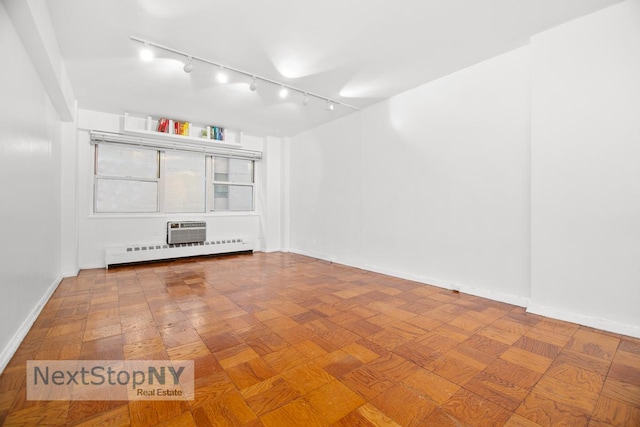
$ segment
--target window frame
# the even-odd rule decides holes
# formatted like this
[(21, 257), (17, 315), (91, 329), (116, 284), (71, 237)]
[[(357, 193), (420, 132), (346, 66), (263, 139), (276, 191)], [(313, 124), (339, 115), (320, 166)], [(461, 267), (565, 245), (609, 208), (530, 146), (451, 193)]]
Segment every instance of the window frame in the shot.
[[(249, 215), (258, 213), (257, 192), (259, 160), (261, 156), (250, 158), (243, 156), (235, 156), (228, 154), (220, 154), (190, 149), (181, 150), (176, 148), (172, 150), (203, 154), (205, 162), (205, 202), (204, 211), (196, 212), (167, 212), (165, 200), (165, 153), (170, 150), (163, 147), (148, 145), (123, 144), (115, 141), (99, 140), (92, 140), (93, 149), (93, 187), (93, 202), (90, 215), (97, 216), (165, 216), (188, 215)], [(98, 181), (102, 179), (114, 179), (130, 181), (156, 182), (158, 191), (157, 198), (157, 210), (145, 212), (117, 211), (97, 211), (98, 189)], [(155, 178), (123, 177), (104, 175), (99, 174), (98, 163), (99, 149), (101, 145), (127, 146), (131, 148), (151, 150), (157, 152), (158, 172), (159, 176)], [(252, 188), (252, 210), (228, 210), (214, 209), (213, 191), (216, 184), (240, 185)], [(252, 162), (252, 183), (239, 183), (214, 180), (214, 157), (246, 160)]]
[[(209, 156), (211, 171), (209, 175), (211, 179), (210, 183), (207, 188), (208, 196), (210, 200), (209, 212), (256, 212), (256, 161), (249, 159), (239, 159), (253, 162), (252, 163), (252, 168), (251, 181), (250, 183), (227, 180), (228, 181), (215, 180), (215, 157), (222, 157), (231, 159), (232, 161), (233, 157), (217, 156), (213, 155)], [(241, 186), (246, 187), (251, 187), (252, 201), (252, 210), (232, 209), (215, 209), (215, 185)]]
[[(105, 175), (100, 174), (98, 166), (99, 150), (99, 145), (106, 144), (113, 146), (118, 146), (115, 144), (102, 143), (100, 144), (95, 144), (93, 172), (94, 179), (93, 186), (93, 214), (151, 214), (161, 212), (161, 207), (164, 202), (163, 193), (164, 187), (162, 179), (163, 175), (163, 164), (159, 150), (145, 147), (128, 147), (132, 148), (151, 151), (156, 151), (156, 178), (129, 176)], [(156, 202), (156, 211), (142, 211), (138, 212), (122, 211), (98, 211), (98, 182), (101, 180), (116, 180), (132, 182), (155, 182), (157, 187)]]

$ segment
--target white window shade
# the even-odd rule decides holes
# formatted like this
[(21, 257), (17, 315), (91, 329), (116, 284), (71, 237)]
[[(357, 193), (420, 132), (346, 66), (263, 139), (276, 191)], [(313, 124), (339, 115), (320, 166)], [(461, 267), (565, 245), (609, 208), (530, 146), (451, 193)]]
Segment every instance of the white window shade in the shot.
[(253, 194), (254, 190), (252, 185), (215, 184), (213, 185), (213, 211), (250, 211), (254, 209)]
[(140, 181), (119, 179), (99, 178), (96, 183), (96, 190), (95, 211), (99, 213), (152, 213), (158, 211), (158, 183), (151, 181)]
[(165, 211), (171, 213), (188, 213), (205, 212), (206, 182), (206, 158), (203, 154), (175, 151), (166, 151), (164, 155), (165, 204)]
[(114, 145), (102, 145), (99, 150), (97, 161), (97, 173), (102, 176), (144, 178), (153, 179), (159, 177), (159, 163), (157, 150), (143, 149), (131, 147)]

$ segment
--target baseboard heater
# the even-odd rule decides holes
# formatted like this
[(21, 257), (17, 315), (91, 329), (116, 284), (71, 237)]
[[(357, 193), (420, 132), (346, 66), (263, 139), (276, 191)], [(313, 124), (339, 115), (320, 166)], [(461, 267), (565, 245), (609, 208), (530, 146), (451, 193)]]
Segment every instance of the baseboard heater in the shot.
[(114, 247), (109, 247), (105, 249), (105, 267), (108, 268), (113, 265), (149, 261), (157, 261), (161, 260), (195, 256), (211, 255), (229, 253), (254, 251), (254, 247), (253, 243), (244, 238), (229, 238), (206, 241), (186, 243), (133, 245)]

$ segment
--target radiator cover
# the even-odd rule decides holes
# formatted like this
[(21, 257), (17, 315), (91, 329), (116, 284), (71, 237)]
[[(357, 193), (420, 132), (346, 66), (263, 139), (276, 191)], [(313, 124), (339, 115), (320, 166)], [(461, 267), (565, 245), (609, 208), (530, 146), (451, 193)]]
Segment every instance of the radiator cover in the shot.
[(167, 244), (197, 243), (206, 241), (206, 222), (194, 221), (184, 221), (180, 222), (167, 222)]
[(221, 254), (241, 252), (254, 252), (254, 243), (247, 238), (237, 237), (232, 238), (221, 238), (200, 243), (166, 244), (139, 244), (123, 246), (107, 247), (105, 251), (105, 265), (107, 268), (112, 265), (169, 259), (197, 256), (201, 256)]

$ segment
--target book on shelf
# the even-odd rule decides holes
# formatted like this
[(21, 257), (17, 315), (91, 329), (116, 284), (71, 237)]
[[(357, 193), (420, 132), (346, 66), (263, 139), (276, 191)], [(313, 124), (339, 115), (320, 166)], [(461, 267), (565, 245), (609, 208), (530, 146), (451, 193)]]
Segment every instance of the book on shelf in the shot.
[[(191, 123), (185, 121), (173, 120), (165, 118), (159, 118), (157, 125), (157, 132), (173, 134), (174, 135), (191, 136), (190, 127), (191, 129)], [(217, 126), (206, 126), (201, 132), (200, 137), (220, 141), (225, 141), (225, 128)]]
[(168, 133), (169, 131), (169, 120), (165, 118), (160, 118), (158, 121), (157, 132)]
[(174, 124), (174, 134), (176, 135), (189, 136), (189, 122), (175, 121)]
[(157, 132), (174, 134), (175, 135), (190, 136), (190, 122), (175, 121), (165, 118), (158, 119)]
[(222, 141), (226, 140), (225, 139), (225, 129), (221, 127), (215, 126), (211, 126), (210, 140), (211, 139)]

